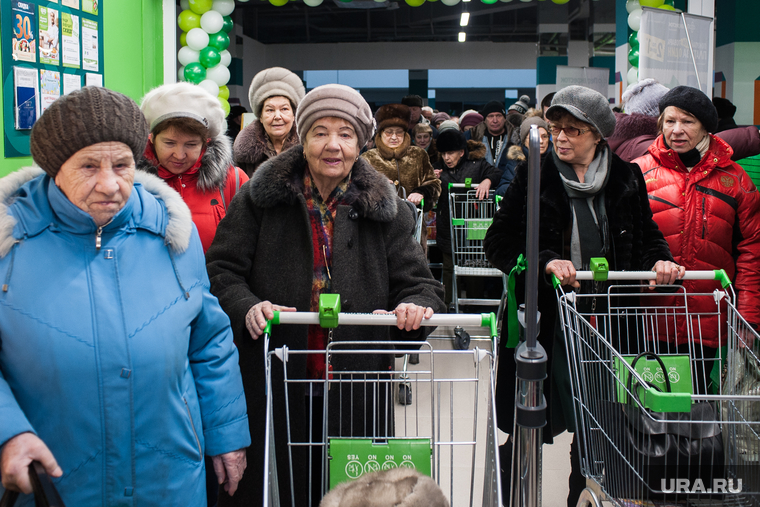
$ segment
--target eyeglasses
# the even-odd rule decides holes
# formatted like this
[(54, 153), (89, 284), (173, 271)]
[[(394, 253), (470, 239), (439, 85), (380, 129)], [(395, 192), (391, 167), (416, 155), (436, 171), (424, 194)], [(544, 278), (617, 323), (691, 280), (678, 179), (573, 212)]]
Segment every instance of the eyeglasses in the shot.
[(567, 137), (577, 137), (588, 132), (592, 130), (589, 128), (581, 129), (574, 127), (559, 127), (555, 125), (549, 125), (549, 132), (553, 135), (551, 136), (557, 137), (563, 130)]
[(382, 135), (387, 137), (390, 138), (395, 137), (400, 138), (404, 136), (404, 131), (392, 131), (385, 129), (387, 130), (383, 130)]

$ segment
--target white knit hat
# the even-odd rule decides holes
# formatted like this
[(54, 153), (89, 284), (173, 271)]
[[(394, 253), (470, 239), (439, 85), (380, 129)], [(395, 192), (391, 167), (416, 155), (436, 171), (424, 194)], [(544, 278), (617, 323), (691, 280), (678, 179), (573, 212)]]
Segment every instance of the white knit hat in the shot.
[(659, 100), (670, 90), (661, 84), (656, 80), (652, 78), (648, 78), (633, 84), (629, 86), (623, 94), (621, 98), (624, 105), (624, 109), (627, 114), (637, 113), (654, 117), (658, 117), (660, 113), (659, 106)]
[(283, 96), (289, 99), (295, 110), (305, 95), (305, 89), (302, 80), (295, 74), (287, 69), (280, 67), (273, 67), (261, 71), (253, 78), (249, 90), (249, 100), (253, 111), (260, 119), (264, 101), (268, 98), (275, 96)]
[(147, 120), (151, 131), (160, 123), (171, 118), (185, 117), (195, 119), (209, 129), (210, 136), (214, 138), (226, 131), (225, 114), (218, 99), (201, 87), (187, 82), (181, 82), (172, 84), (165, 84), (149, 92), (142, 100), (141, 109)]

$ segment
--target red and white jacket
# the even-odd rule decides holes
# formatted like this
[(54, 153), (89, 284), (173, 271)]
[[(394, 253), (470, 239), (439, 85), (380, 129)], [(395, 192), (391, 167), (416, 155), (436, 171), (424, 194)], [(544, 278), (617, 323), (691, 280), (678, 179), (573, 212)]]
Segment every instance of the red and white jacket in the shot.
[[(675, 261), (690, 270), (724, 269), (733, 282), (736, 293), (739, 313), (755, 327), (760, 322), (760, 195), (749, 177), (739, 165), (731, 161), (732, 149), (725, 141), (710, 134), (710, 145), (698, 164), (689, 171), (674, 151), (666, 146), (660, 134), (648, 149), (648, 154), (632, 161), (640, 166), (643, 173), (654, 218), (668, 243)], [(710, 347), (717, 347), (726, 343), (725, 304), (721, 311), (720, 341), (718, 337), (718, 319), (714, 317), (693, 320), (695, 339)], [(716, 312), (716, 305), (709, 297), (689, 298), (689, 312), (694, 315), (704, 312)], [(714, 281), (683, 281), (687, 293), (710, 293), (721, 285)], [(667, 340), (679, 344), (687, 342), (685, 320), (681, 319), (677, 328), (668, 332)], [(684, 297), (668, 296), (661, 299), (668, 306), (684, 306)]]

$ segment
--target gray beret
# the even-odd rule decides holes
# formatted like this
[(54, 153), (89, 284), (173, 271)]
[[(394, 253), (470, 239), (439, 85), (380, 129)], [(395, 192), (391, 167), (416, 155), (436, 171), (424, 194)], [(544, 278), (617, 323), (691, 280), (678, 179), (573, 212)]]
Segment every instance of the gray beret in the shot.
[(311, 127), (316, 120), (326, 117), (338, 117), (347, 121), (354, 127), (359, 141), (359, 148), (363, 148), (374, 133), (375, 123), (370, 107), (360, 93), (348, 86), (337, 84), (327, 84), (315, 88), (306, 95), (301, 102), (296, 115), (296, 126), (302, 144)]
[(54, 177), (66, 161), (78, 151), (89, 146), (104, 142), (122, 142), (131, 149), (135, 162), (141, 158), (147, 145), (149, 130), (148, 124), (138, 105), (130, 98), (120, 93), (101, 87), (87, 86), (59, 98), (51, 104), (33, 126), (30, 139), (31, 154), (34, 160), (45, 172)]
[(305, 94), (305, 89), (302, 80), (296, 74), (282, 67), (273, 67), (261, 71), (253, 78), (249, 90), (249, 99), (253, 112), (260, 118), (263, 105), (266, 99), (275, 96), (283, 96), (289, 99), (295, 109), (297, 109)]
[(718, 124), (718, 113), (712, 101), (699, 89), (687, 86), (677, 86), (664, 95), (659, 102), (659, 108), (661, 115), (668, 106), (674, 106), (686, 111), (696, 117), (708, 132), (714, 132)]
[(611, 136), (615, 129), (616, 119), (610, 107), (609, 100), (599, 92), (586, 87), (574, 85), (565, 87), (556, 93), (545, 116), (550, 120), (563, 110), (567, 112), (580, 121), (590, 124), (605, 138)]

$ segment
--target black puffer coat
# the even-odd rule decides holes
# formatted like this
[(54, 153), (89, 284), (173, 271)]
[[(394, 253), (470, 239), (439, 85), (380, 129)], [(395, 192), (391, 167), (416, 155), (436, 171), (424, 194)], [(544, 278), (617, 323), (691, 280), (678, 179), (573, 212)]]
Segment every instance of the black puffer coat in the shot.
[[(252, 444), (247, 452), (248, 466), (236, 494), (231, 498), (222, 493), (219, 505), (260, 505), (263, 492), (264, 436), (266, 399), (263, 339), (253, 340), (246, 329), (245, 316), (251, 307), (263, 300), (309, 312), (313, 277), (313, 257), (311, 225), (303, 192), (303, 178), (306, 165), (302, 146), (297, 146), (262, 164), (249, 182), (242, 186), (217, 231), (217, 235), (206, 256), (212, 292), (230, 318), (238, 351), (248, 407)], [(354, 165), (345, 201), (352, 204), (338, 206), (333, 230), (331, 279), (333, 292), (341, 295), (343, 311), (365, 313), (378, 309), (392, 310), (403, 301), (433, 308), (436, 313), (445, 311), (442, 285), (432, 277), (420, 245), (413, 238), (414, 219), (411, 209), (397, 197), (389, 181), (361, 158)], [(290, 493), (288, 478), (283, 385), (281, 381), (273, 385), (274, 413), (276, 422), (277, 458), (283, 505), (289, 505)], [(335, 355), (332, 363), (333, 371), (364, 369), (389, 371), (392, 360), (390, 355)], [(308, 424), (303, 384), (289, 386), (290, 426), (294, 440), (303, 442)], [(307, 326), (283, 325), (273, 331), (270, 349), (284, 346), (299, 350), (307, 349)], [(342, 326), (334, 330), (333, 341), (389, 341), (388, 328)], [(305, 499), (308, 482), (308, 460), (302, 447), (294, 451), (295, 475), (303, 481), (296, 486), (296, 506), (309, 505)], [(307, 378), (305, 355), (293, 356), (288, 361), (289, 378)], [(424, 332), (394, 333), (393, 339), (423, 340), (431, 328), (423, 328)], [(364, 394), (357, 388), (353, 400), (356, 408), (364, 407)], [(275, 378), (282, 378), (282, 363), (275, 361)], [(344, 423), (341, 433), (351, 432), (350, 426)], [(331, 426), (337, 421), (330, 415)]]
[[(636, 165), (623, 162), (619, 157), (613, 155), (607, 184), (604, 193), (610, 236), (610, 253), (608, 260), (611, 270), (650, 270), (659, 259), (673, 261), (668, 246), (652, 217), (645, 184), (640, 169)], [(570, 260), (570, 247), (573, 212), (553, 157), (547, 156), (541, 168), (539, 242), (539, 278), (538, 307), (541, 314), (539, 341), (546, 351), (548, 359), (547, 371), (552, 372), (552, 358), (556, 355), (565, 360), (565, 350), (553, 351), (558, 304), (556, 294), (545, 274), (546, 264), (555, 258)], [(486, 235), (484, 245), (487, 258), (497, 268), (508, 274), (515, 265), (519, 255), (525, 253), (526, 244), (528, 164), (524, 162), (517, 167), (516, 174)], [(500, 429), (512, 433), (515, 386), (514, 350), (502, 348), (499, 364), (497, 394), (497, 418)], [(565, 427), (552, 427), (552, 420), (562, 420), (551, 412), (559, 407), (552, 403), (551, 375), (544, 386), (548, 409), (547, 417), (548, 425), (543, 432), (545, 442), (551, 443), (553, 437), (564, 431)], [(524, 273), (517, 278), (515, 293), (518, 305), (524, 301), (525, 283)], [(558, 391), (570, 393), (570, 386), (560, 385)], [(508, 342), (505, 334), (500, 343)], [(507, 330), (505, 321), (501, 330)], [(573, 428), (572, 421), (566, 421)]]

